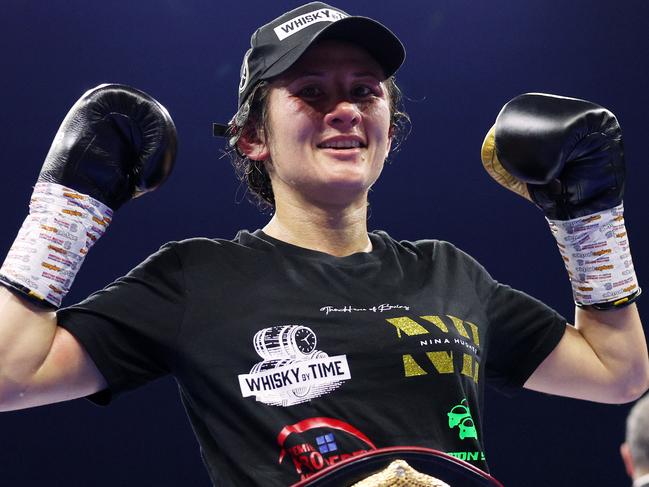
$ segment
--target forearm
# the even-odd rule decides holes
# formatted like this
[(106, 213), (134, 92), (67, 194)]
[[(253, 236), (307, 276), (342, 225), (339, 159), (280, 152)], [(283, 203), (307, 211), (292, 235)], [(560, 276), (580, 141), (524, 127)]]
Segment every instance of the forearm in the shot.
[(640, 317), (636, 305), (632, 304), (619, 309), (604, 311), (588, 308), (576, 308), (575, 321), (575, 327), (601, 363), (603, 367), (602, 379), (603, 383), (611, 392), (615, 396), (620, 398), (620, 402), (626, 402), (636, 399), (649, 388), (649, 360), (646, 341)]
[(20, 394), (22, 389), (36, 373), (47, 357), (55, 337), (57, 327), (56, 316), (54, 312), (36, 306), (10, 292), (6, 287), (0, 285), (0, 402), (4, 402), (9, 396)]

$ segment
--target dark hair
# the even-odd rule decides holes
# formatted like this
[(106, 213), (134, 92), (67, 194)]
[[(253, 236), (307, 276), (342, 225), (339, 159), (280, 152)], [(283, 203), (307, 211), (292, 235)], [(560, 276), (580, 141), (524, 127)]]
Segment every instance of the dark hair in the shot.
[[(247, 198), (261, 210), (272, 210), (275, 205), (274, 195), (270, 178), (265, 167), (264, 161), (251, 160), (234, 147), (228, 153), (239, 180), (247, 186)], [(239, 135), (244, 134), (258, 137), (262, 134), (267, 138), (270, 133), (270, 126), (268, 118), (268, 97), (271, 87), (268, 82), (262, 81), (251, 93), (252, 99), (249, 105), (249, 112)], [(390, 103), (390, 122), (393, 133), (392, 154), (397, 152), (410, 131), (410, 118), (403, 108), (403, 95), (395, 80), (394, 75), (385, 81)], [(233, 119), (237, 118), (238, 113)]]

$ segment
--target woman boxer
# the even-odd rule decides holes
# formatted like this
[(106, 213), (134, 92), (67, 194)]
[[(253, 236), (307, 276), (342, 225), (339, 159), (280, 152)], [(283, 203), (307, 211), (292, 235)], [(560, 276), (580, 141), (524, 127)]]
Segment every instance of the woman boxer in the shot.
[[(393, 76), (405, 58), (401, 42), (382, 25), (315, 1), (286, 13), (255, 31), (243, 63), (238, 112), (227, 127), (217, 126), (237, 152), (237, 165), (255, 193), (274, 210), (264, 229), (240, 233), (232, 240), (193, 239), (168, 244), (128, 274), (79, 304), (53, 312), (38, 307), (59, 305), (86, 253), (122, 202), (158, 186), (169, 173), (174, 147), (173, 125), (163, 107), (139, 91), (113, 84), (92, 90), (72, 109), (50, 151), (32, 199), (31, 213), (0, 272), (3, 284), (0, 330), (3, 409), (15, 409), (86, 396), (101, 404), (165, 374), (174, 374), (214, 485), (287, 485), (364, 452), (397, 445), (435, 448), (487, 470), (481, 426), (481, 404), (485, 380), (505, 390), (523, 388), (605, 402), (625, 402), (639, 396), (647, 387), (647, 350), (634, 300), (639, 293), (634, 274), (621, 295), (612, 285), (614, 300), (598, 290), (576, 291), (578, 305), (574, 326), (536, 299), (494, 281), (478, 263), (449, 243), (435, 240), (400, 242), (367, 228), (368, 191), (377, 180), (403, 120)], [(544, 151), (531, 169), (518, 144), (509, 144), (519, 128), (533, 147), (540, 137), (548, 148), (558, 139), (571, 139), (576, 129), (563, 119), (591, 119), (596, 111), (608, 128), (612, 119), (588, 102), (535, 96), (519, 99), (502, 112), (484, 150), (487, 168), (498, 180), (543, 207), (559, 235), (578, 235), (582, 227), (563, 225), (595, 213), (599, 222), (619, 218), (616, 186), (607, 187), (606, 197), (575, 201), (555, 192), (552, 181), (585, 166), (578, 160), (560, 160)], [(601, 148), (602, 172), (621, 165), (621, 155)], [(573, 273), (573, 280), (585, 289), (588, 283)], [(619, 251), (606, 241), (605, 250)]]

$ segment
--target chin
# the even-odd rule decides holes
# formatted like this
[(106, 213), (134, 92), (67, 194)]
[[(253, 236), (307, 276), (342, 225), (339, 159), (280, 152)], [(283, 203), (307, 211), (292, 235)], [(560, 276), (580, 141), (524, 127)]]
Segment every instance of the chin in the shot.
[(318, 195), (318, 200), (324, 203), (339, 206), (344, 206), (351, 205), (357, 202), (366, 202), (367, 196), (370, 186), (366, 180), (359, 180), (353, 181), (348, 179), (341, 181), (334, 181), (322, 187), (317, 191)]

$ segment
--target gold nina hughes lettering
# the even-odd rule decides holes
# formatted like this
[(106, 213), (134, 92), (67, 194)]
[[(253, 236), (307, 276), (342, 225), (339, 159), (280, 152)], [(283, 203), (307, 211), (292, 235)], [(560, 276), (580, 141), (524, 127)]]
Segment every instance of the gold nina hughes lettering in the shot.
[[(462, 338), (445, 336), (430, 337), (420, 341), (420, 346), (439, 344), (449, 344), (453, 343), (462, 345), (474, 353), (462, 353), (462, 368), (460, 373), (470, 378), (476, 383), (478, 382), (479, 363), (474, 355), (477, 351), (480, 343), (478, 329), (476, 325), (453, 316), (446, 315), (457, 332)], [(407, 316), (385, 319), (396, 328), (398, 337), (402, 339), (402, 333), (407, 336), (430, 335), (431, 331), (426, 327), (430, 323), (438, 330), (445, 334), (450, 334), (449, 328), (439, 315), (427, 315), (418, 317), (423, 321), (427, 322), (425, 326), (419, 322)], [(438, 374), (450, 374), (455, 372), (456, 364), (453, 351), (432, 351), (424, 353)], [(403, 354), (404, 376), (409, 377), (429, 374), (421, 364), (417, 362), (411, 354)]]

